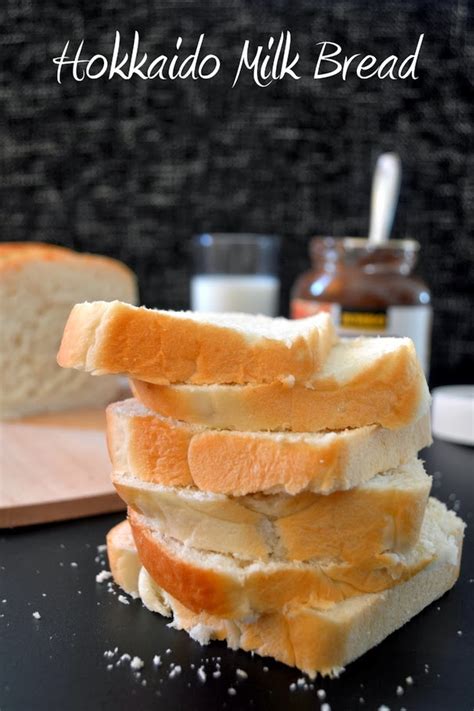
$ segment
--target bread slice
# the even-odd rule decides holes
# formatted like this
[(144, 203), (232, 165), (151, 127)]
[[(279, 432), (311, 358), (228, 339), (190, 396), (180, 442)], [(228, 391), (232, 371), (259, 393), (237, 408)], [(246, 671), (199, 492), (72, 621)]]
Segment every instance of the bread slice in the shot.
[(339, 432), (305, 433), (238, 432), (226, 430), (207, 429), (202, 426), (189, 424), (161, 416), (147, 409), (133, 398), (110, 405), (107, 409), (107, 435), (109, 452), (115, 471), (130, 474), (143, 480), (170, 486), (195, 486), (204, 491), (240, 496), (255, 492), (296, 494), (305, 490), (324, 493), (352, 488), (369, 479), (377, 473), (396, 467), (414, 458), (419, 450), (431, 443), (429, 412), (415, 422), (399, 430), (388, 430), (374, 425)]
[(139, 596), (138, 582), (141, 564), (138, 558), (136, 548), (131, 530), (128, 521), (124, 521), (111, 529), (108, 533), (106, 539), (109, 562), (114, 580), (118, 581), (123, 590), (134, 598)]
[(37, 243), (3, 243), (0, 248), (0, 417), (11, 418), (44, 411), (60, 410), (88, 406), (102, 407), (118, 395), (120, 389), (116, 376), (94, 382), (84, 374), (63, 370), (56, 364), (56, 354), (70, 309), (78, 300), (101, 298), (136, 301), (137, 295), (136, 281), (131, 271), (118, 261), (95, 255), (80, 254), (68, 249)]
[(153, 383), (186, 382), (198, 384), (215, 383), (264, 383), (290, 379), (299, 382), (309, 382), (320, 368), (336, 338), (334, 326), (328, 314), (321, 314), (296, 321), (243, 314), (204, 314), (136, 308), (116, 301), (111, 303), (101, 302), (77, 304), (72, 311), (66, 326), (57, 362), (63, 367), (84, 370), (96, 374), (124, 373)]
[(278, 383), (254, 385), (157, 385), (134, 380), (133, 387), (136, 397), (147, 407), (169, 417), (214, 428), (248, 431), (269, 430), (290, 430), (302, 432), (354, 428), (377, 424), (389, 429), (400, 428), (419, 418), (428, 408), (430, 398), (426, 381), (411, 340), (406, 338), (358, 338), (343, 339), (333, 347), (321, 371), (312, 383), (311, 388), (289, 383)]
[(139, 555), (131, 569), (135, 579), (132, 587), (123, 564), (122, 542), (131, 538), (128, 521), (122, 522), (108, 534), (107, 543), (111, 569), (116, 583), (128, 591), (137, 587), (144, 606), (167, 616), (174, 615), (173, 627), (187, 630), (191, 637), (202, 644), (207, 644), (211, 639), (226, 640), (229, 647), (254, 652), (262, 656), (270, 656), (288, 665), (297, 667), (313, 677), (318, 673), (325, 675), (336, 675), (348, 664), (376, 645), (452, 587), (458, 578), (464, 525), (461, 520), (440, 505), (437, 513), (440, 530), (439, 540), (433, 542), (434, 554), (432, 562), (408, 580), (382, 592), (359, 595), (339, 603), (327, 609), (307, 606), (298, 606), (270, 613), (265, 613), (245, 621), (225, 619), (203, 612), (195, 612), (184, 606), (158, 586), (142, 567), (139, 577), (136, 571)]
[(380, 592), (406, 580), (430, 563), (433, 558), (436, 544), (441, 535), (439, 520), (439, 503), (431, 499), (428, 503), (419, 539), (414, 547), (404, 555), (386, 553), (378, 559), (365, 560), (355, 565), (336, 559), (302, 562), (293, 561), (247, 562), (230, 555), (206, 552), (186, 546), (175, 539), (162, 535), (152, 520), (141, 515), (129, 508), (129, 518), (140, 560), (156, 583), (187, 607), (196, 612), (204, 611), (222, 617), (239, 620), (255, 614), (281, 610), (289, 605), (305, 604), (323, 607), (366, 592)]
[(245, 561), (335, 559), (355, 565), (373, 559), (379, 567), (384, 562), (391, 564), (392, 553), (406, 553), (418, 540), (431, 484), (420, 461), (414, 460), (406, 465), (374, 477), (365, 484), (345, 492), (337, 492), (327, 496), (306, 492), (292, 496), (284, 494), (268, 495), (250, 495), (236, 498), (200, 491), (194, 488), (171, 487), (145, 482), (126, 474), (113, 473), (112, 480), (118, 493), (128, 505), (154, 522), (152, 527), (165, 536), (176, 539), (187, 546), (202, 550), (228, 554)]

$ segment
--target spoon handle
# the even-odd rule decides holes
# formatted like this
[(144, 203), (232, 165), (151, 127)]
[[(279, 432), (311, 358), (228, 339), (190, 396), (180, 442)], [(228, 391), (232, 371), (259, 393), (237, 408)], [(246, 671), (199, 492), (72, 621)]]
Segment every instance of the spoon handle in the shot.
[(401, 176), (401, 162), (397, 153), (384, 153), (379, 156), (375, 168), (372, 185), (369, 237), (369, 243), (375, 245), (384, 243), (388, 240), (393, 223), (398, 201)]

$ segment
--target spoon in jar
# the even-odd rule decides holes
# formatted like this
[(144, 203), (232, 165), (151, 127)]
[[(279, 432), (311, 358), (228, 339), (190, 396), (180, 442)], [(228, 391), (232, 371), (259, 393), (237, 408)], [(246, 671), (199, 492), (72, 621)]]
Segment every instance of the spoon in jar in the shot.
[(401, 174), (401, 162), (397, 153), (383, 153), (378, 157), (373, 177), (371, 199), (370, 223), (368, 240), (369, 244), (374, 246), (382, 244), (388, 240), (392, 228), (399, 197)]

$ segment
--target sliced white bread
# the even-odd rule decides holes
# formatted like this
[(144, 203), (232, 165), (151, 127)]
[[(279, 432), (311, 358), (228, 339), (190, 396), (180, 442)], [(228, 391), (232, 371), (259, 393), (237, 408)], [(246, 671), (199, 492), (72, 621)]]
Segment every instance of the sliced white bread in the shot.
[(243, 314), (204, 314), (135, 308), (116, 301), (111, 303), (101, 302), (77, 304), (72, 311), (66, 326), (57, 362), (63, 367), (84, 370), (97, 375), (121, 373), (155, 383), (185, 382), (198, 384), (215, 383), (269, 383), (279, 380), (310, 382), (320, 368), (336, 338), (334, 327), (330, 318), (326, 313), (295, 321)]
[(324, 495), (306, 492), (292, 496), (286, 494), (266, 495), (250, 495), (235, 498), (201, 491), (195, 488), (171, 487), (145, 482), (126, 474), (113, 473), (112, 480), (117, 492), (129, 506), (153, 521), (153, 528), (165, 536), (176, 539), (186, 546), (206, 551), (228, 554), (245, 561), (334, 559), (355, 565), (373, 560), (378, 567), (385, 563), (390, 565), (393, 553), (406, 553), (418, 540), (431, 484), (420, 461), (414, 460), (396, 469), (376, 476), (355, 489)]
[(337, 430), (377, 424), (389, 429), (400, 428), (419, 418), (428, 409), (430, 398), (426, 381), (411, 340), (406, 338), (358, 338), (342, 340), (332, 348), (323, 368), (308, 388), (291, 382), (254, 385), (160, 385), (134, 380), (133, 387), (136, 397), (146, 406), (166, 416), (213, 428), (248, 431), (269, 430), (306, 432), (324, 430)]
[(381, 561), (371, 560), (360, 562), (355, 565), (336, 559), (303, 562), (293, 561), (247, 562), (230, 555), (206, 552), (185, 545), (173, 538), (164, 536), (156, 527), (152, 519), (142, 516), (129, 507), (129, 519), (140, 559), (156, 584), (195, 612), (206, 612), (231, 619), (244, 619), (251, 615), (285, 609), (288, 605), (303, 604), (327, 607), (348, 598), (367, 592), (380, 592), (408, 579), (432, 561), (438, 541), (443, 535), (439, 508), (443, 506), (431, 498), (428, 503), (419, 539), (413, 548), (405, 554), (386, 554)]
[(0, 249), (0, 417), (12, 418), (35, 413), (91, 406), (102, 407), (118, 395), (120, 389), (116, 376), (94, 382), (85, 374), (61, 369), (56, 362), (56, 354), (70, 309), (77, 301), (100, 298), (136, 301), (137, 293), (135, 277), (129, 269), (116, 260), (94, 255), (80, 254), (68, 249), (36, 243), (3, 243)]
[(375, 425), (337, 432), (303, 433), (238, 432), (226, 430), (210, 429), (160, 416), (133, 399), (111, 404), (107, 409), (107, 437), (110, 456), (115, 472), (130, 474), (143, 480), (170, 486), (195, 486), (204, 491), (239, 496), (257, 492), (273, 493), (282, 492), (293, 494), (307, 490), (319, 493), (329, 493), (355, 487), (377, 474), (407, 462), (414, 458), (419, 450), (431, 443), (429, 412), (411, 424), (399, 430), (388, 430)]
[[(433, 541), (434, 554), (432, 562), (408, 580), (382, 592), (360, 595), (341, 602), (328, 609), (300, 606), (260, 615), (246, 621), (236, 621), (190, 610), (155, 584), (143, 567), (139, 576), (136, 571), (139, 564), (138, 554), (127, 575), (125, 561), (130, 562), (129, 551), (133, 544), (128, 522), (124, 521), (109, 532), (107, 542), (110, 565), (116, 583), (129, 592), (138, 589), (143, 603), (147, 608), (167, 616), (174, 615), (173, 626), (178, 629), (185, 629), (198, 643), (207, 644), (211, 639), (226, 640), (229, 647), (254, 652), (262, 656), (270, 656), (288, 665), (297, 667), (312, 677), (319, 673), (323, 675), (336, 675), (348, 664), (376, 645), (452, 587), (458, 578), (464, 525), (460, 519), (443, 507), (438, 507), (439, 537)], [(125, 557), (122, 547), (126, 543)]]

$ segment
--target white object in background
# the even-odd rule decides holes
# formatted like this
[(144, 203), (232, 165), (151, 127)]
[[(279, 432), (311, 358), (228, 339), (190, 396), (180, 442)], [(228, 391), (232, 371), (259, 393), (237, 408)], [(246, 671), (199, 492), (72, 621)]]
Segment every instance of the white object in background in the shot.
[(432, 429), (435, 436), (441, 439), (467, 445), (474, 445), (474, 386), (462, 385), (458, 386), (445, 386), (434, 389), (432, 395)]
[(375, 246), (382, 244), (388, 240), (392, 227), (398, 201), (401, 177), (401, 164), (399, 156), (394, 153), (385, 153), (380, 155), (377, 161), (373, 177), (371, 199), (371, 205), (369, 235), (369, 243)]
[(274, 317), (278, 311), (279, 280), (276, 276), (259, 274), (253, 275), (236, 275), (200, 274), (191, 278), (191, 307), (193, 311), (208, 312), (240, 312), (252, 314), (261, 314)]

